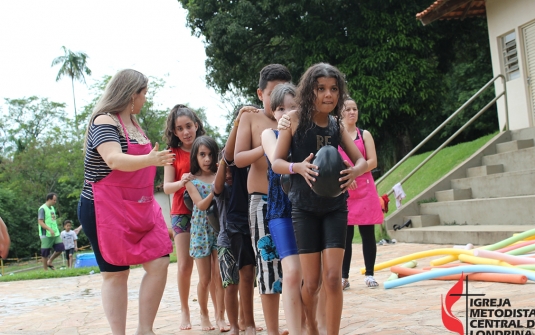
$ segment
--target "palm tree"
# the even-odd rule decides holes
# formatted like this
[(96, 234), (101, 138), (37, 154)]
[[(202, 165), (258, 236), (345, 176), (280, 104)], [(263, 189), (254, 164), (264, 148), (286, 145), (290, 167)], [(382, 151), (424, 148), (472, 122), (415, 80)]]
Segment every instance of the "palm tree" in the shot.
[(84, 73), (87, 75), (91, 75), (91, 70), (87, 66), (86, 62), (89, 57), (86, 53), (80, 52), (73, 52), (62, 45), (62, 48), (65, 54), (54, 59), (51, 66), (54, 66), (61, 63), (61, 67), (56, 77), (56, 81), (59, 81), (62, 77), (67, 76), (71, 78), (72, 87), (73, 93), (74, 107), (75, 117), (75, 122), (76, 132), (78, 129), (78, 121), (77, 116), (75, 96), (74, 89), (74, 80), (80, 81), (85, 83)]

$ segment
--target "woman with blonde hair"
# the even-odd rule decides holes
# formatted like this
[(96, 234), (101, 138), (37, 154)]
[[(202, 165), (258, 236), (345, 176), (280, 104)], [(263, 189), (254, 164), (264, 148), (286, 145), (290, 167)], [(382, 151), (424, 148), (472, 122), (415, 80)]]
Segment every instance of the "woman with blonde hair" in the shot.
[(85, 181), (78, 207), (78, 217), (90, 242), (103, 278), (101, 293), (103, 308), (113, 334), (125, 334), (128, 296), (127, 283), (130, 265), (141, 264), (146, 272), (142, 280), (139, 293), (139, 316), (137, 334), (154, 334), (152, 328), (166, 283), (169, 254), (172, 250), (172, 244), (169, 239), (166, 225), (159, 206), (154, 198), (153, 189), (156, 166), (164, 166), (172, 164), (175, 156), (168, 150), (158, 151), (158, 143), (153, 147), (136, 120), (135, 115), (139, 114), (146, 100), (148, 78), (138, 71), (127, 69), (118, 72), (109, 82), (101, 98), (93, 110), (87, 129), (85, 143), (84, 176)]

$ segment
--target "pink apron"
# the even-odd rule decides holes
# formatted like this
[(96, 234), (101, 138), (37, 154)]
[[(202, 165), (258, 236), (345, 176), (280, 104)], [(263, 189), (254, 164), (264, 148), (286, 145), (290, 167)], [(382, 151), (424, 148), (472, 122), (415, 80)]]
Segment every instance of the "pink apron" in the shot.
[[(92, 185), (96, 218), (98, 243), (103, 257), (108, 263), (118, 266), (124, 266), (144, 263), (153, 260), (171, 253), (173, 249), (161, 209), (154, 197), (153, 186), (156, 171), (156, 167), (152, 166), (132, 172), (114, 170), (106, 177)], [(150, 143), (143, 145), (130, 143), (126, 129), (118, 114), (128, 144), (127, 155), (142, 155), (147, 154), (153, 149)]]
[[(355, 179), (357, 186), (357, 190), (348, 190), (349, 196), (347, 200), (348, 210), (348, 225), (361, 225), (382, 224), (384, 219), (377, 191), (371, 171), (368, 171)], [(357, 147), (366, 160), (367, 158), (366, 149), (359, 129), (357, 127), (358, 137), (354, 142)], [(340, 146), (338, 149), (343, 159), (348, 161), (353, 166), (354, 164)]]

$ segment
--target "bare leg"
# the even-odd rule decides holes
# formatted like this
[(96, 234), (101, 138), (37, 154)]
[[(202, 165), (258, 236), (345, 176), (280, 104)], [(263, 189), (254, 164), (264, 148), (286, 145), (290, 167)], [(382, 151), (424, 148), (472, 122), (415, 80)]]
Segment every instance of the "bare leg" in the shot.
[(46, 272), (48, 269), (48, 258), (42, 257), (43, 270), (44, 269)]
[(135, 335), (150, 335), (155, 333), (152, 330), (154, 322), (164, 291), (167, 278), (167, 274), (169, 263), (169, 257), (163, 257), (150, 261), (142, 265), (146, 272), (141, 283), (139, 295), (139, 324)]
[(303, 279), (303, 284), (301, 292), (302, 294), (303, 306), (306, 316), (307, 321), (306, 322), (308, 335), (319, 335), (319, 333), (316, 318), (316, 314), (319, 292), (321, 284), (321, 270), (322, 266), (321, 259), (321, 253), (317, 252), (318, 253), (300, 254), (299, 256), (302, 267)]
[(224, 290), (224, 297), (225, 301), (224, 301), (228, 318), (230, 325), (230, 330), (229, 335), (239, 335), (239, 327), (238, 323), (239, 307), (238, 295), (239, 285), (228, 285)]
[(316, 315), (317, 318), (318, 328), (320, 335), (325, 335), (327, 334), (327, 330), (326, 309), (326, 296), (325, 289), (324, 285), (322, 285), (319, 293), (318, 304)]
[(290, 334), (302, 334), (302, 310), (301, 285), (302, 281), (301, 266), (298, 254), (285, 257), (282, 261), (283, 275), (283, 283), (284, 291), (282, 295), (282, 299), (288, 328)]
[(73, 255), (71, 254), (69, 254), (68, 261), (68, 267), (71, 268), (73, 267)]
[(117, 335), (125, 335), (128, 296), (127, 283), (129, 274), (129, 270), (116, 272), (102, 272), (103, 281), (101, 291), (102, 300), (104, 312), (112, 330), (112, 334)]
[[(221, 332), (226, 332), (230, 329), (227, 325), (225, 319), (225, 292), (223, 288), (219, 267), (219, 262), (218, 258), (217, 251), (213, 250), (211, 255), (212, 263), (211, 269), (212, 269), (211, 283), (211, 287), (214, 289), (214, 293), (211, 293), (213, 302), (214, 302), (216, 323), (218, 327)], [(213, 298), (215, 293), (215, 299)]]
[(254, 320), (253, 301), (254, 279), (254, 268), (251, 264), (243, 267), (239, 271), (240, 280), (239, 285), (240, 300), (240, 304), (241, 310), (243, 314), (243, 327), (246, 335), (256, 334), (256, 328)]
[(178, 270), (177, 275), (178, 290), (181, 304), (181, 314), (180, 329), (182, 330), (191, 329), (189, 302), (189, 295), (191, 282), (191, 278), (194, 261), (189, 255), (190, 233), (182, 233), (175, 236), (174, 238), (176, 249)]
[(197, 286), (197, 293), (200, 309), (201, 327), (203, 331), (214, 330), (215, 328), (211, 323), (209, 319), (209, 314), (207, 305), (208, 303), (209, 290), (211, 278), (211, 258), (212, 257), (208, 256), (194, 260), (199, 274), (199, 282)]
[(56, 258), (63, 252), (59, 251), (60, 252), (56, 251), (52, 254), (52, 255), (48, 260), (47, 266), (48, 265), (52, 265), (53, 262), (55, 258)]
[(342, 313), (343, 301), (343, 293), (341, 283), (341, 271), (344, 253), (343, 248), (332, 248), (323, 250), (323, 278), (326, 296), (326, 305), (327, 333), (329, 335), (339, 335), (340, 323)]

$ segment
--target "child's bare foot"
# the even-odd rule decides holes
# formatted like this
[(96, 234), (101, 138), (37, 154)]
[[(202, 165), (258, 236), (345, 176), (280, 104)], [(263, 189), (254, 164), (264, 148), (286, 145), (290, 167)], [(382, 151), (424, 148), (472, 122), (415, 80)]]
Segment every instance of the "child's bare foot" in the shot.
[(229, 331), (229, 335), (239, 335), (240, 330), (238, 326), (233, 327), (231, 326), (230, 325)]
[(257, 327), (249, 326), (251, 327), (246, 327), (244, 335), (256, 335), (257, 330), (258, 331), (262, 331), (264, 329), (261, 327)]
[(307, 331), (306, 333), (309, 335), (320, 335), (316, 322), (314, 322), (312, 323), (307, 321), (307, 327), (305, 328)]
[(187, 312), (182, 312), (180, 327), (181, 330), (189, 330), (193, 327), (191, 325), (189, 311)]
[(209, 319), (209, 316), (200, 314), (202, 315), (200, 316), (201, 320), (201, 327), (203, 331), (205, 331), (214, 330), (215, 328), (211, 323)]
[(283, 330), (279, 329), (279, 334), (282, 335), (289, 335), (289, 331), (286, 329)]
[[(247, 327), (245, 326), (243, 321), (241, 320), (238, 321), (239, 330), (241, 331), (245, 331)], [(257, 326), (256, 327), (255, 326), (256, 330), (257, 331), (263, 331), (263, 327)]]
[(220, 332), (228, 332), (230, 329), (229, 325), (226, 323), (224, 319), (219, 319), (221, 320), (217, 320), (216, 323), (219, 328)]

